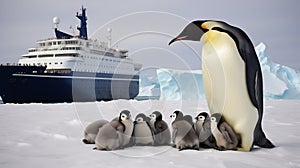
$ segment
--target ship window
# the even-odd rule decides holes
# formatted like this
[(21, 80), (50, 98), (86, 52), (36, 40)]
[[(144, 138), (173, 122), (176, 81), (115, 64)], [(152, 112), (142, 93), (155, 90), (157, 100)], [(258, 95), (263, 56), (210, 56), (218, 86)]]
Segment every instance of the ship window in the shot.
[(55, 64), (58, 64), (58, 62), (55, 62)]
[(63, 64), (61, 61), (60, 64)]
[(48, 42), (47, 45), (51, 46), (52, 44), (52, 42)]
[(25, 56), (23, 57), (30, 58), (36, 58), (38, 56), (34, 55), (28, 55), (30, 56)]
[(51, 62), (48, 64), (51, 65)]
[(45, 57), (52, 57), (54, 56), (50, 54), (44, 54), (46, 55), (41, 55), (37, 56), (40, 58)]
[(28, 49), (28, 52), (34, 52), (38, 50), (34, 48), (33, 48), (32, 49)]
[(53, 45), (56, 45), (56, 42), (53, 42)]
[(62, 44), (61, 43), (61, 41), (58, 41), (58, 45)]
[(78, 57), (78, 54), (57, 54), (54, 56), (59, 57)]

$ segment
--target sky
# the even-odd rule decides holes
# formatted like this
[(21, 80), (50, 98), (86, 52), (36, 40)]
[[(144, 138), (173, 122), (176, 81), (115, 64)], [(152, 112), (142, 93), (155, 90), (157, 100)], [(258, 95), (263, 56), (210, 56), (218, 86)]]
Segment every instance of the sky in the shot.
[(185, 25), (194, 20), (208, 19), (221, 20), (241, 28), (246, 32), (254, 44), (257, 45), (262, 41), (267, 47), (267, 54), (272, 61), (300, 70), (300, 57), (298, 51), (300, 42), (299, 23), (300, 12), (298, 8), (300, 5), (300, 1), (296, 0), (278, 1), (266, 0), (262, 1), (258, 0), (247, 1), (231, 0), (224, 1), (212, 0), (208, 1), (192, 0), (191, 1), (183, 0), (174, 1), (168, 0), (153, 0), (149, 1), (133, 0), (124, 1), (108, 0), (95, 1), (79, 0), (26, 0), (26, 2), (18, 0), (1, 0), (0, 15), (1, 28), (0, 35), (0, 63), (13, 62), (17, 62), (21, 55), (26, 53), (28, 48), (35, 47), (35, 41), (38, 40), (54, 37), (52, 18), (56, 16), (60, 18), (59, 29), (70, 33), (77, 32), (74, 28), (80, 23), (75, 16), (76, 12), (79, 12), (82, 5), (87, 8), (88, 22), (88, 31), (89, 37), (98, 40), (107, 42), (107, 27), (112, 28), (112, 41), (113, 47), (128, 49), (131, 58), (143, 65), (144, 69), (159, 68), (186, 69), (201, 69), (201, 43), (197, 42), (178, 42), (171, 46), (167, 45), (170, 40), (181, 32)]

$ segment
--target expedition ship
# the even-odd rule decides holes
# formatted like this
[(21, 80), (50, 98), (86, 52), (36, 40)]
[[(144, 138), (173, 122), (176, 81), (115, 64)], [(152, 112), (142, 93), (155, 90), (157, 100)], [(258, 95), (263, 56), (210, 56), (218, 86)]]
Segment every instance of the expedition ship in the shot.
[(52, 38), (44, 40), (37, 41), (37, 48), (28, 48), (28, 53), (23, 55), (19, 60), (17, 65), (0, 65), (0, 95), (4, 103), (22, 103), (41, 102), (45, 103), (62, 102), (73, 102), (92, 101), (122, 99), (131, 99), (138, 95), (139, 91), (139, 71), (142, 67), (141, 64), (134, 63), (132, 59), (128, 58), (127, 50), (114, 49), (106, 42), (98, 42), (95, 40), (88, 39), (87, 32), (87, 24), (86, 9), (82, 7), (81, 12), (75, 15), (80, 20), (79, 35), (73, 36), (58, 29), (59, 18), (53, 18), (54, 28), (56, 38)]

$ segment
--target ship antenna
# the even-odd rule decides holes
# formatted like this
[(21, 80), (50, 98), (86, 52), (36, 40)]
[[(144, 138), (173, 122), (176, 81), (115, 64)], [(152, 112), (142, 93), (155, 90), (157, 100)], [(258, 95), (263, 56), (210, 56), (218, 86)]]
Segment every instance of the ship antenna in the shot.
[(57, 29), (60, 22), (60, 19), (58, 17), (54, 17), (53, 19), (54, 29)]
[(109, 26), (109, 28), (107, 28), (108, 34), (107, 38), (108, 40), (108, 47), (111, 48), (112, 38), (112, 33), (111, 35), (112, 31), (112, 30)]

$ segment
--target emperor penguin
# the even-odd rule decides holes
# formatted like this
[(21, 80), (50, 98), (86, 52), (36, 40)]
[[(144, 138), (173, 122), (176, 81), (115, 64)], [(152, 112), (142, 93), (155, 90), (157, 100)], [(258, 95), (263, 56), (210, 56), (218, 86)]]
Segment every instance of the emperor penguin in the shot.
[(104, 150), (114, 150), (121, 149), (128, 146), (130, 141), (133, 130), (133, 124), (131, 118), (130, 112), (128, 110), (124, 110), (120, 113), (118, 121), (115, 119), (108, 123), (103, 126), (99, 131), (96, 137), (95, 141), (96, 147), (93, 149)]
[(167, 123), (163, 120), (163, 118), (162, 114), (158, 111), (154, 111), (150, 116), (150, 123), (153, 130), (154, 134), (155, 145), (159, 146), (162, 145), (169, 145), (171, 142), (171, 135), (170, 130)]
[(195, 117), (196, 121), (194, 125), (194, 128), (199, 138), (200, 146), (200, 147), (209, 148), (215, 148), (216, 146), (215, 140), (212, 134), (211, 129), (211, 123), (209, 114), (206, 112), (201, 112)]
[(86, 144), (95, 144), (95, 139), (98, 133), (100, 128), (101, 128), (106, 124), (110, 122), (106, 120), (101, 119), (103, 120), (97, 120), (91, 123), (85, 128), (84, 133), (84, 139), (82, 141)]
[(211, 117), (211, 130), (214, 137), (216, 141), (216, 145), (218, 150), (236, 150), (238, 143), (239, 142), (238, 137), (234, 131), (232, 129), (226, 122), (220, 113), (213, 113)]
[(179, 151), (187, 149), (190, 149), (199, 150), (199, 140), (192, 126), (189, 122), (184, 119), (182, 112), (178, 111), (176, 111), (170, 116), (172, 119), (172, 128), (173, 130), (172, 135), (172, 139), (173, 147), (174, 147), (180, 150)]
[(154, 139), (152, 129), (149, 122), (151, 122), (150, 121), (146, 115), (142, 113), (141, 113), (137, 115), (134, 122), (134, 128), (133, 132), (134, 144), (137, 145), (154, 145)]
[(221, 21), (205, 20), (194, 21), (187, 25), (181, 33), (175, 38), (170, 41), (169, 45), (176, 41), (182, 40), (203, 41), (202, 56), (202, 64), (203, 80), (206, 97), (209, 108), (211, 114), (216, 113), (221, 113), (225, 119), (233, 128), (235, 132), (241, 135), (241, 145), (237, 150), (245, 151), (249, 151), (256, 145), (265, 148), (271, 148), (275, 147), (270, 140), (266, 138), (265, 134), (262, 129), (263, 105), (263, 82), (261, 68), (253, 45), (250, 39), (244, 31), (238, 28)]

